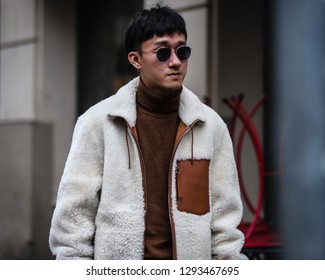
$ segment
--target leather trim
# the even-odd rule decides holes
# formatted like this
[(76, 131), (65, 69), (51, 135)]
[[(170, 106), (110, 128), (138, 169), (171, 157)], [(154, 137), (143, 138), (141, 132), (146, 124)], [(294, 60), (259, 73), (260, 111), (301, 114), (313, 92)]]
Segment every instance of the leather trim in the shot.
[(210, 160), (182, 160), (177, 162), (176, 178), (177, 190), (177, 206), (179, 211), (185, 212), (198, 215), (203, 215), (210, 212), (209, 185), (209, 168)]
[(171, 159), (170, 163), (169, 172), (169, 185), (168, 189), (169, 195), (168, 203), (169, 207), (169, 213), (171, 226), (173, 243), (173, 259), (177, 261), (177, 249), (176, 240), (175, 225), (172, 210), (172, 168), (172, 164), (175, 154), (177, 148), (182, 138), (186, 133), (188, 128), (187, 127), (182, 121), (180, 121), (178, 129), (176, 136), (174, 148)]

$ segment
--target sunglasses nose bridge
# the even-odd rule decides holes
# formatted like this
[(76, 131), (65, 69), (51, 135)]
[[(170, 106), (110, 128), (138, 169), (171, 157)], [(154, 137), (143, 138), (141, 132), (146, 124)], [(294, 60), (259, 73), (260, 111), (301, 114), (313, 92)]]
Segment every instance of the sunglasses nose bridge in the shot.
[(177, 54), (177, 51), (175, 50), (171, 50), (169, 60), (168, 58), (168, 63), (171, 65), (181, 65), (182, 61), (180, 59)]
[(177, 52), (177, 49), (172, 49), (170, 55), (169, 59), (173, 59), (171, 58), (176, 59), (180, 61), (181, 61)]

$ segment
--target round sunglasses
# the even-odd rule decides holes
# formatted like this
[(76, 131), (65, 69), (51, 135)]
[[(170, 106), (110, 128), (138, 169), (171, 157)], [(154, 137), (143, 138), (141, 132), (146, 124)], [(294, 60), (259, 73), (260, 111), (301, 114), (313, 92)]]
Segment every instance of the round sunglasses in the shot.
[[(157, 57), (160, 62), (164, 62), (168, 60), (170, 58), (172, 51), (172, 49), (166, 47), (162, 47), (154, 51), (151, 52), (156, 53)], [(191, 48), (188, 46), (179, 46), (179, 47), (175, 49), (176, 56), (177, 56), (179, 60), (184, 61), (188, 59), (190, 57), (191, 53)], [(148, 53), (141, 50), (139, 50), (139, 52), (144, 53)]]

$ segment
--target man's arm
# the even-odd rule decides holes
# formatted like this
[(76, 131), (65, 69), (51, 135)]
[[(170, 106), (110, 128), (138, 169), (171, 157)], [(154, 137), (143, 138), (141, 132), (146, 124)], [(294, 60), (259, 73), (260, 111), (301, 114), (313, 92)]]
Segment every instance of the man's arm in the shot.
[(56, 206), (53, 215), (49, 241), (51, 250), (57, 259), (93, 259), (94, 252), (93, 243), (95, 228), (95, 221), (99, 200), (99, 194), (102, 183), (102, 150), (100, 138), (100, 134), (95, 132), (95, 126), (85, 120), (80, 118), (75, 127), (71, 147), (60, 184), (58, 194)]
[(226, 125), (224, 125), (222, 135), (216, 139), (214, 157), (211, 175), (212, 185), (212, 221), (211, 225), (212, 233), (212, 257), (215, 259), (247, 259), (247, 257), (240, 253), (244, 242), (244, 235), (237, 228), (242, 218), (243, 211), (238, 180), (236, 165), (234, 157), (232, 142)]

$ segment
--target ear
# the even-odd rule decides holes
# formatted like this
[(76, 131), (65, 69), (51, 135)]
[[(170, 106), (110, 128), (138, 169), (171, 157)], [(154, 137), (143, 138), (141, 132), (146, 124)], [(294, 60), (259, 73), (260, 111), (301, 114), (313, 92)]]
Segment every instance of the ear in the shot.
[(132, 65), (138, 70), (142, 69), (141, 68), (141, 63), (140, 54), (137, 52), (133, 51), (128, 54), (128, 59), (131, 64)]

